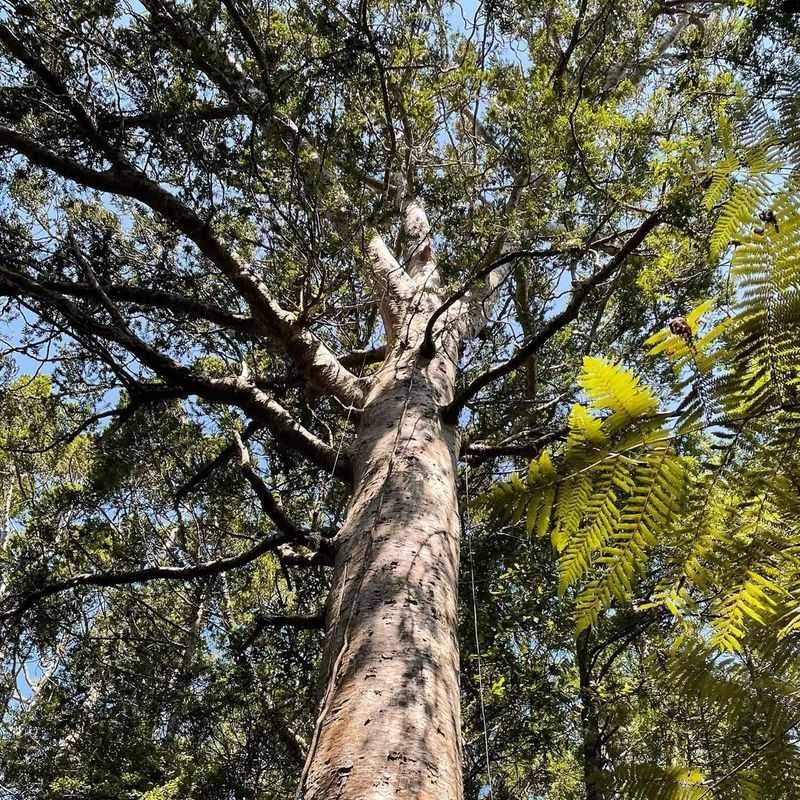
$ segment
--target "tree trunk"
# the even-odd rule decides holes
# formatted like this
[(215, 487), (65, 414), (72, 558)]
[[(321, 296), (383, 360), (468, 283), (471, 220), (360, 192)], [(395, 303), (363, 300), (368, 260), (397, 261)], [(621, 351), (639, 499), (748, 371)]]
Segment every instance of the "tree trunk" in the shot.
[(581, 705), (582, 748), (585, 794), (586, 800), (603, 800), (604, 796), (602, 781), (603, 773), (602, 745), (597, 708), (597, 701), (592, 679), (592, 670), (590, 646), (591, 642), (591, 628), (586, 628), (578, 637), (576, 649), (579, 678), (579, 690)]
[(175, 736), (182, 717), (183, 707), (191, 680), (191, 668), (208, 609), (208, 601), (214, 578), (196, 588), (195, 595), (186, 608), (184, 620), (186, 633), (183, 640), (181, 657), (169, 681), (165, 697), (172, 708), (168, 711), (165, 732), (166, 739), (170, 740)]
[(354, 494), (340, 535), (328, 611), (323, 673), (326, 682), (318, 725), (298, 795), (307, 800), (407, 800), (459, 800), (463, 797), (458, 646), (456, 634), (460, 528), (456, 487), (457, 430), (443, 422), (438, 408), (452, 399), (458, 346), (451, 340), (430, 360), (418, 355), (428, 316), (441, 299), (418, 294), (368, 395), (353, 452)]

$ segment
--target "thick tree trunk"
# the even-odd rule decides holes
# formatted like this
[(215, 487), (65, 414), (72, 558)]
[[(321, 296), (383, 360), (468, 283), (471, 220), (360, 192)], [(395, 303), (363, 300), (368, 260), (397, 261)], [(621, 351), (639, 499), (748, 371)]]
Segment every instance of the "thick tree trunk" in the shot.
[(418, 294), (369, 393), (352, 456), (355, 474), (354, 493), (345, 524), (339, 536), (334, 578), (329, 602), (324, 673), (326, 681), (317, 731), (299, 794), (306, 800), (407, 800), (461, 800), (462, 788), (458, 645), (456, 635), (460, 529), (456, 488), (457, 431), (441, 420), (439, 408), (453, 397), (457, 345), (449, 344), (430, 361), (418, 355), (427, 317), (440, 301)]

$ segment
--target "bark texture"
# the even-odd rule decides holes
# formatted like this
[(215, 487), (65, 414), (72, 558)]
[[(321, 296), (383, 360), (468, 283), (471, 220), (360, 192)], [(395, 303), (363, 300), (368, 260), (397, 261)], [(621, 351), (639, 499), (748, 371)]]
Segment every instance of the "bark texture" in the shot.
[[(382, 798), (425, 800), (460, 800), (462, 796), (459, 661), (456, 633), (460, 527), (456, 488), (457, 430), (442, 421), (440, 409), (453, 399), (458, 338), (450, 334), (432, 359), (426, 359), (419, 352), (428, 319), (442, 299), (420, 287), (406, 303), (406, 310), (395, 331), (390, 352), (367, 395), (359, 431), (351, 456), (354, 472), (354, 492), (345, 525), (339, 535), (333, 585), (328, 612), (324, 673), (327, 679), (316, 736), (299, 795), (308, 800), (368, 800)], [(419, 275), (429, 274), (420, 263)]]

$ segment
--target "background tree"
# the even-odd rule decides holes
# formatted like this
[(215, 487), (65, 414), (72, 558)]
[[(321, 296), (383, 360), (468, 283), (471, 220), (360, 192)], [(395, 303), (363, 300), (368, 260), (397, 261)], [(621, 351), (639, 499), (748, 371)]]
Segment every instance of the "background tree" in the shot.
[[(3, 783), (10, 793), (55, 797), (320, 796), (462, 797), (462, 749), (469, 791), (570, 797), (604, 790), (598, 776), (621, 737), (596, 744), (620, 723), (596, 701), (616, 710), (625, 673), (613, 644), (619, 619), (575, 642), (547, 551), (467, 525), (470, 570), (461, 639), (485, 646), (465, 657), (466, 745), (461, 740), (458, 655), (459, 463), (470, 463), (471, 496), (549, 443), (563, 441), (584, 355), (603, 353), (654, 377), (642, 340), (727, 283), (705, 247), (711, 224), (701, 186), (726, 152), (726, 142), (707, 137), (747, 90), (738, 16), (723, 5), (505, 4), (478, 7), (173, 2), (4, 5), (0, 146), (4, 147), (0, 290), (6, 298), (8, 351), (41, 360), (49, 377), (38, 402), (58, 410), (41, 429), (48, 452), (82, 447), (80, 473), (69, 486), (51, 466), (54, 488), (15, 508), (6, 541), (2, 618), (8, 681)], [(508, 618), (478, 612), (483, 593), (502, 591)], [(667, 709), (628, 703), (639, 727)], [(32, 436), (14, 437), (6, 437), (13, 462)], [(638, 664), (658, 664), (644, 648)]]
[[(574, 592), (577, 632), (576, 664), (582, 689), (583, 751), (588, 797), (615, 791), (626, 797), (794, 797), (790, 776), (797, 772), (797, 573), (796, 549), (797, 325), (797, 149), (796, 62), (787, 59), (771, 71), (771, 83), (721, 126), (724, 155), (707, 180), (706, 206), (720, 212), (709, 244), (727, 274), (727, 290), (649, 338), (652, 356), (666, 356), (674, 374), (662, 391), (673, 408), (662, 412), (655, 394), (620, 365), (586, 357), (581, 382), (588, 404), (572, 408), (566, 449), (530, 462), (526, 481), (516, 477), (495, 487), (487, 499), (511, 523), (527, 517), (527, 533), (549, 534), (558, 556), (561, 594)], [(589, 644), (593, 638), (615, 642), (616, 669), (594, 668), (601, 647)], [(639, 664), (638, 687), (628, 698), (606, 694), (620, 678), (630, 683), (631, 658)], [(669, 709), (670, 720), (656, 724), (645, 747), (630, 736), (645, 721), (651, 727), (662, 709)], [(778, 25), (777, 30), (790, 47), (797, 34)], [(670, 736), (691, 731), (684, 747)], [(654, 744), (655, 730), (668, 734)], [(662, 697), (653, 703), (654, 686)], [(625, 763), (635, 754), (641, 763)]]

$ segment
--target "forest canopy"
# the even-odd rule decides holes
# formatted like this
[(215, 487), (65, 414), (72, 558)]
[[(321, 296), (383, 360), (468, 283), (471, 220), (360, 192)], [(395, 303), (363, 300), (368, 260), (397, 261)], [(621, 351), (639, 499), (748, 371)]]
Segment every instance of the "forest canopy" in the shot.
[(800, 776), (800, 17), (789, 2), (709, 0), (502, 0), (434, 3), (427, 0), (0, 0), (0, 798), (367, 800), (794, 800)]

